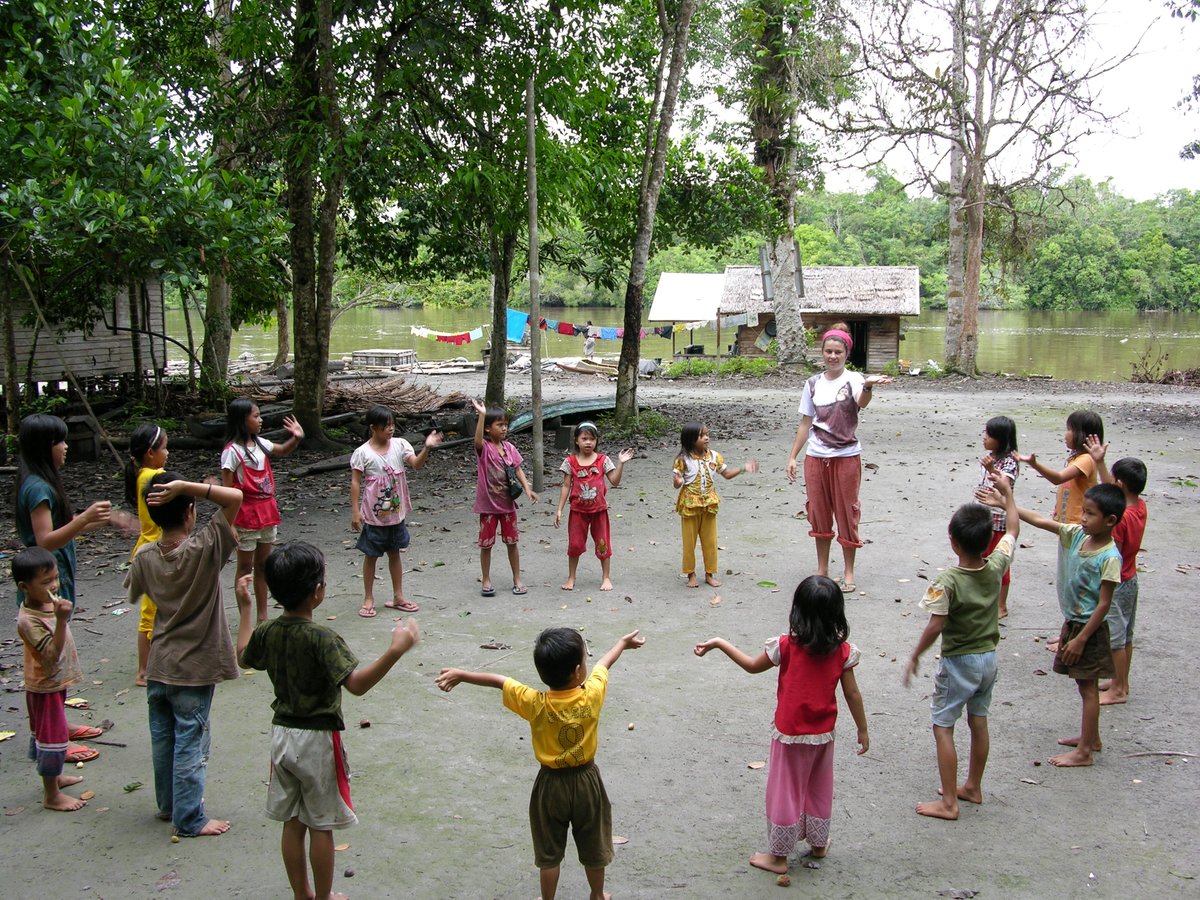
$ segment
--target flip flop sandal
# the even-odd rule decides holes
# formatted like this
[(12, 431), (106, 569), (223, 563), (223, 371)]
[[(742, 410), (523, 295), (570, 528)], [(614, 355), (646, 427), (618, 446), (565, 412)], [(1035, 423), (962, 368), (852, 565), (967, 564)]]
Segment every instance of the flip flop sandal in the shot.
[(517, 595), (525, 595), (528, 591), (528, 587), (522, 584), (514, 585), (512, 589), (512, 594)]
[(82, 725), (69, 726), (69, 739), (73, 740), (92, 739), (101, 737), (103, 733), (103, 729), (97, 727)]
[(376, 617), (377, 613), (376, 609), (372, 606), (371, 607), (363, 606), (358, 611), (358, 616), (365, 618), (372, 618)]
[(840, 589), (844, 593), (853, 593), (857, 591), (856, 583), (852, 582), (847, 582), (843, 580), (839, 580), (837, 583)]
[(81, 745), (73, 744), (69, 744), (65, 759), (66, 762), (74, 763), (91, 761), (95, 759), (100, 755), (98, 750)]
[(481, 596), (486, 597), (493, 597), (496, 595), (496, 591), (494, 587), (487, 587), (481, 589)]
[(407, 600), (399, 601), (391, 600), (384, 603), (385, 607), (403, 612), (411, 613), (420, 612), (420, 606), (411, 601)]

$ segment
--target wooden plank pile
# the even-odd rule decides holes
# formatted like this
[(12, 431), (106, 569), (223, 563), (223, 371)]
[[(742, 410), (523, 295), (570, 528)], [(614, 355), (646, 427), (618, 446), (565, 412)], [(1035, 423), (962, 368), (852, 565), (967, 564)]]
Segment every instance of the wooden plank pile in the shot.
[(326, 389), (325, 400), (325, 413), (332, 414), (343, 412), (363, 412), (371, 405), (379, 404), (388, 407), (397, 418), (411, 417), (440, 410), (448, 406), (463, 406), (469, 399), (459, 391), (441, 395), (426, 385), (408, 384), (402, 376), (381, 380), (348, 380), (329, 384)]

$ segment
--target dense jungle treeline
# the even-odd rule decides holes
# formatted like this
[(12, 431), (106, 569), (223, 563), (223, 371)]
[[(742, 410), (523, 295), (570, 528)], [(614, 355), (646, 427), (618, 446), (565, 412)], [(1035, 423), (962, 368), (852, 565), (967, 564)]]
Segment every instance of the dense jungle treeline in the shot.
[[(1016, 197), (1020, 218), (989, 218), (985, 230), (984, 305), (1049, 309), (1151, 309), (1200, 310), (1200, 191), (1174, 190), (1153, 200), (1136, 201), (1114, 192), (1107, 183), (1095, 184), (1083, 177), (1066, 181), (1054, 195)], [(803, 195), (797, 200), (797, 236), (805, 265), (883, 265), (916, 266), (921, 270), (922, 305), (935, 308), (946, 306), (947, 209), (944, 199), (913, 196), (890, 174), (878, 171), (867, 193), (826, 192)], [(647, 287), (651, 295), (662, 271), (719, 272), (727, 265), (758, 264), (759, 237), (746, 233), (715, 249), (676, 243), (657, 250), (650, 262)], [(597, 289), (582, 277), (550, 264), (543, 271), (542, 302), (550, 306), (620, 306), (620, 291)], [(453, 280), (390, 288), (390, 301), (448, 306), (485, 304), (489, 295), (487, 281)], [(360, 280), (350, 277), (344, 290), (363, 288)]]

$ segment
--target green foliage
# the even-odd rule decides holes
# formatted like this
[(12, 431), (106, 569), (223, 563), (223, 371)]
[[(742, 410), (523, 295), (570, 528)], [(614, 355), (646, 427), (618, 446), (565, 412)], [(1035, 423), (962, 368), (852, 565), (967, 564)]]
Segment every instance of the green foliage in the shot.
[(610, 413), (598, 416), (597, 423), (604, 441), (610, 446), (618, 446), (637, 437), (649, 440), (660, 438), (677, 430), (677, 424), (667, 416), (652, 409), (640, 410), (635, 421), (626, 426), (621, 426), (616, 423), (614, 416)]
[(778, 364), (775, 359), (764, 357), (743, 357), (739, 356), (721, 360), (693, 358), (680, 360), (670, 363), (664, 370), (664, 378), (677, 379), (683, 377), (698, 377), (714, 375), (721, 377), (741, 376), (762, 377), (778, 370)]

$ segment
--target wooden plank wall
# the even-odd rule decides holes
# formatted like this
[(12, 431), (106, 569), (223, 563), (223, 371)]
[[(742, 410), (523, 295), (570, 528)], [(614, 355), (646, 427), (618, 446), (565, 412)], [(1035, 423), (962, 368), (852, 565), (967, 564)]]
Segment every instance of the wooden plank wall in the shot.
[[(900, 323), (899, 315), (866, 319), (868, 328), (867, 347), (867, 372), (878, 373), (890, 362), (896, 361), (899, 357)], [(737, 340), (739, 354), (745, 356), (765, 356), (753, 343), (768, 321), (773, 321), (773, 315), (764, 314), (758, 326), (743, 326), (738, 329)], [(848, 317), (830, 314), (810, 315), (804, 317), (805, 327), (821, 331), (838, 321), (846, 321)], [(809, 347), (808, 357), (817, 367), (821, 365), (820, 346)]]
[[(95, 377), (116, 376), (131, 373), (133, 369), (133, 335), (128, 331), (115, 331), (108, 326), (114, 324), (128, 328), (130, 323), (127, 290), (121, 289), (105, 312), (105, 321), (97, 320), (90, 336), (79, 331), (48, 333), (43, 331), (38, 338), (36, 356), (32, 370), (34, 381), (66, 381), (64, 361), (80, 381)], [(23, 381), (33, 342), (34, 329), (21, 324), (21, 319), (28, 311), (28, 303), (22, 304), (14, 297), (16, 359), (19, 376)], [(151, 355), (151, 338), (139, 334), (143, 364), (148, 371), (154, 367), (163, 368), (167, 360), (166, 342), (161, 338), (153, 338), (153, 359)], [(148, 283), (150, 331), (164, 332), (163, 288), (159, 281)], [(0, 353), (0, 373), (5, 373), (5, 362)]]

